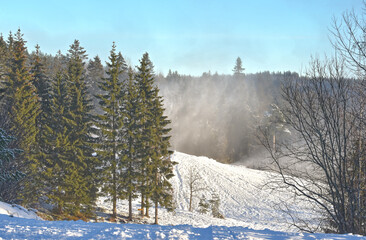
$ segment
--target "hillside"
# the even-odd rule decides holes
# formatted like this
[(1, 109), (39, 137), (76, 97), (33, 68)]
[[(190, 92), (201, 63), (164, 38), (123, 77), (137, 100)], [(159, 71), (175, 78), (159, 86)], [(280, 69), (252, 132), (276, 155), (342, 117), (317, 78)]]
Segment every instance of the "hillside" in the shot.
[[(250, 169), (243, 166), (223, 164), (206, 157), (198, 157), (177, 152), (175, 152), (172, 159), (178, 163), (175, 167), (175, 177), (171, 180), (175, 191), (175, 197), (177, 201), (177, 214), (183, 215), (188, 214), (189, 217), (180, 222), (177, 218), (174, 222), (193, 224), (193, 226), (206, 227), (210, 225), (243, 226), (255, 229), (289, 230), (297, 230), (290, 227), (291, 220), (287, 214), (283, 212), (283, 203), (286, 203), (287, 207), (303, 218), (307, 219), (315, 214), (314, 209), (305, 202), (295, 198), (292, 194), (276, 189), (272, 190), (268, 184), (269, 180), (274, 180), (276, 175), (263, 171)], [(204, 215), (197, 213), (199, 198), (203, 195), (209, 200), (212, 193), (216, 193), (220, 198), (220, 211), (225, 218), (224, 220), (213, 218), (209, 215)], [(193, 199), (193, 213), (187, 213), (189, 202), (189, 177), (192, 170), (201, 176), (200, 184), (206, 189), (198, 193), (196, 198)]]
[[(363, 237), (351, 235), (338, 235), (298, 233), (297, 229), (288, 225), (289, 217), (280, 208), (282, 201), (287, 202), (287, 207), (292, 209), (303, 218), (313, 217), (315, 213), (306, 202), (294, 199), (292, 195), (283, 191), (272, 191), (264, 185), (268, 179), (275, 179), (276, 175), (262, 171), (250, 169), (243, 166), (222, 164), (206, 157), (198, 157), (177, 152), (173, 153), (173, 160), (177, 163), (174, 170), (175, 176), (172, 180), (177, 204), (175, 212), (169, 212), (164, 209), (160, 209), (160, 226), (137, 224), (103, 223), (87, 223), (80, 221), (42, 221), (35, 219), (23, 219), (28, 214), (18, 215), (11, 213), (18, 211), (16, 207), (12, 210), (12, 206), (5, 204), (0, 205), (0, 213), (5, 214), (0, 216), (0, 239), (37, 239), (41, 237), (47, 239), (109, 239), (113, 238), (132, 239), (261, 239), (359, 239)], [(193, 212), (188, 212), (189, 200), (189, 178), (191, 170), (200, 174), (200, 184), (206, 189), (199, 192), (198, 196), (205, 195), (208, 200), (213, 191), (221, 197), (220, 211), (226, 219), (213, 218), (210, 214), (201, 214), (197, 212), (198, 198), (194, 199)], [(121, 219), (127, 215), (127, 201), (118, 201), (118, 209)], [(101, 209), (110, 209), (110, 203), (101, 198), (98, 203)], [(138, 222), (153, 223), (153, 217), (135, 220)], [(136, 217), (139, 204), (138, 198), (134, 203)], [(151, 215), (155, 209), (151, 209)], [(10, 217), (5, 215), (11, 215), (16, 217)]]
[[(174, 189), (174, 196), (176, 203), (176, 208), (175, 212), (169, 212), (164, 209), (159, 210), (159, 223), (163, 225), (170, 225), (187, 224), (197, 227), (207, 227), (211, 225), (234, 226), (242, 226), (257, 229), (268, 229), (280, 231), (296, 231), (296, 228), (290, 226), (291, 220), (287, 214), (282, 211), (283, 203), (296, 214), (306, 219), (315, 216), (314, 208), (307, 204), (306, 202), (295, 199), (293, 195), (277, 189), (272, 190), (266, 185), (269, 179), (273, 180), (276, 175), (263, 171), (250, 169), (243, 166), (222, 164), (212, 159), (205, 157), (199, 157), (177, 152), (175, 152), (172, 157), (173, 161), (177, 162), (174, 168), (174, 176), (171, 181)], [(202, 214), (198, 212), (198, 205), (199, 199), (203, 194), (208, 201), (214, 191), (220, 198), (220, 206), (219, 208), (225, 219), (214, 218), (209, 214)], [(200, 174), (199, 187), (206, 188), (196, 194), (196, 198), (193, 198), (193, 211), (189, 213), (189, 181), (190, 171)], [(118, 201), (118, 212), (123, 215), (127, 215), (127, 201)], [(111, 205), (110, 203), (101, 198), (98, 204), (101, 208), (110, 209)], [(136, 215), (139, 207), (139, 198), (134, 201), (134, 207)], [(153, 223), (153, 219), (146, 218), (142, 221)], [(154, 212), (152, 207), (150, 214)]]

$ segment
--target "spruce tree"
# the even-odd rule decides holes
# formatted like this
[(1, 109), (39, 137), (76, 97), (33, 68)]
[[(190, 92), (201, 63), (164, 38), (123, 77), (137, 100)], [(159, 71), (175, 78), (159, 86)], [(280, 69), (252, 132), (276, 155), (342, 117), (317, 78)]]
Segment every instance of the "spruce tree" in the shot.
[(74, 186), (68, 181), (74, 169), (74, 163), (73, 159), (74, 155), (72, 151), (72, 145), (69, 138), (70, 132), (66, 123), (68, 97), (66, 85), (66, 76), (60, 69), (52, 83), (52, 94), (49, 121), (45, 128), (46, 135), (46, 139), (45, 143), (49, 146), (46, 153), (45, 171), (42, 174), (42, 178), (46, 185), (46, 195), (51, 203), (55, 205), (56, 214), (70, 213), (73, 208), (73, 191), (66, 191)]
[(139, 99), (138, 90), (135, 83), (134, 78), (134, 74), (131, 66), (128, 71), (128, 78), (125, 101), (123, 105), (124, 110), (123, 110), (125, 118), (124, 119), (124, 125), (123, 138), (125, 139), (126, 147), (124, 151), (125, 158), (124, 165), (126, 169), (123, 175), (123, 177), (125, 180), (126, 195), (129, 203), (129, 213), (128, 218), (131, 222), (132, 218), (132, 201), (136, 196), (137, 185), (138, 173), (138, 155), (136, 150), (141, 142), (142, 136), (140, 131), (141, 125), (139, 119), (142, 119), (142, 115), (140, 111), (142, 102)]
[(137, 67), (136, 82), (138, 89), (140, 106), (139, 110), (141, 114), (141, 119), (139, 119), (141, 132), (141, 139), (136, 146), (136, 150), (139, 161), (139, 168), (140, 172), (139, 177), (141, 197), (141, 209), (146, 208), (145, 216), (149, 215), (150, 200), (152, 200), (155, 206), (155, 223), (158, 224), (158, 204), (169, 208), (172, 204), (172, 188), (168, 180), (173, 176), (172, 169), (174, 164), (170, 160), (171, 153), (168, 149), (170, 145), (169, 142), (170, 137), (168, 134), (170, 130), (167, 126), (170, 122), (164, 114), (162, 99), (159, 95), (159, 90), (154, 84), (154, 78), (153, 65), (146, 52), (140, 61), (140, 66)]
[(141, 138), (136, 149), (136, 153), (139, 160), (139, 175), (138, 180), (140, 184), (139, 188), (141, 195), (141, 215), (144, 215), (144, 208), (146, 209), (145, 216), (149, 216), (149, 208), (150, 206), (149, 199), (151, 195), (151, 191), (150, 185), (152, 181), (152, 162), (151, 160), (153, 141), (154, 128), (152, 116), (152, 111), (154, 95), (154, 76), (153, 65), (149, 58), (148, 53), (145, 53), (140, 61), (140, 65), (137, 68), (137, 72), (135, 77), (139, 95), (141, 119), (139, 119), (140, 124)]
[(120, 132), (122, 131), (124, 114), (121, 111), (120, 107), (123, 102), (124, 94), (123, 83), (119, 81), (119, 77), (126, 69), (125, 62), (121, 54), (117, 54), (114, 42), (112, 48), (107, 65), (106, 78), (103, 78), (99, 86), (104, 93), (97, 95), (103, 114), (97, 115), (97, 120), (96, 124), (101, 134), (101, 138), (100, 143), (96, 145), (98, 155), (101, 160), (103, 168), (102, 177), (103, 186), (102, 187), (102, 192), (106, 195), (111, 197), (113, 213), (112, 218), (116, 220), (117, 214), (116, 202), (118, 198), (123, 198), (123, 192), (124, 180), (121, 176), (123, 169), (123, 156), (120, 151), (125, 148), (124, 143), (120, 137)]
[(152, 165), (152, 177), (153, 177), (151, 186), (152, 198), (155, 205), (155, 224), (158, 224), (158, 205), (160, 205), (167, 208), (171, 208), (172, 204), (173, 192), (172, 186), (168, 179), (174, 176), (173, 171), (174, 162), (172, 162), (170, 157), (172, 153), (169, 149), (170, 145), (170, 136), (168, 135), (171, 130), (168, 126), (171, 122), (164, 114), (163, 102), (162, 97), (159, 96), (159, 89), (155, 87), (152, 112), (151, 116), (153, 120), (154, 126), (154, 132), (152, 138), (153, 143), (152, 146), (152, 153), (151, 157)]
[[(36, 153), (36, 157), (39, 163), (40, 172), (42, 171), (46, 161), (46, 156), (49, 151), (50, 146), (47, 142), (46, 137), (47, 132), (46, 129), (47, 124), (49, 124), (49, 117), (51, 113), (50, 92), (49, 78), (46, 76), (44, 64), (41, 54), (39, 45), (36, 45), (36, 51), (32, 54), (31, 59), (31, 66), (30, 71), (32, 75), (32, 83), (35, 87), (40, 107), (40, 112), (36, 119), (36, 126), (38, 130), (38, 134), (36, 136), (37, 147)], [(36, 195), (40, 196), (45, 190), (43, 187), (45, 184), (41, 178), (42, 174), (37, 174), (33, 180), (33, 183), (37, 183), (34, 187), (27, 195), (38, 197)]]
[(244, 73), (245, 68), (242, 67), (242, 61), (240, 57), (239, 56), (236, 60), (236, 63), (233, 70), (234, 76), (234, 77), (238, 78), (243, 76), (244, 75), (243, 71)]
[(34, 180), (41, 170), (39, 161), (36, 157), (38, 148), (36, 138), (38, 131), (36, 124), (36, 120), (40, 112), (40, 107), (36, 90), (32, 82), (32, 76), (27, 66), (27, 50), (23, 38), (23, 34), (18, 30), (14, 40), (10, 35), (8, 46), (13, 48), (9, 50), (10, 56), (8, 63), (8, 68), (3, 85), (3, 92), (2, 105), (9, 119), (8, 128), (10, 131), (11, 135), (15, 137), (14, 146), (24, 151), (17, 157), (16, 164), (17, 169), (25, 173), (26, 177), (22, 180), (21, 185), (23, 189), (21, 196), (25, 200), (24, 203), (28, 203), (36, 200), (31, 196), (37, 196), (37, 194), (27, 195), (32, 192), (38, 183)]
[[(10, 119), (8, 105), (6, 99), (6, 92), (9, 90), (6, 84), (8, 76), (10, 64), (9, 62), (10, 60), (10, 54), (12, 51), (13, 34), (10, 32), (7, 40), (5, 40), (1, 34), (0, 43), (0, 103), (0, 127), (4, 129), (5, 132), (10, 132)], [(0, 193), (1, 191), (0, 198), (4, 201), (8, 201), (12, 200), (17, 197), (17, 192), (13, 190), (19, 186), (17, 186), (18, 182), (16, 181), (10, 182), (12, 183), (2, 182), (0, 185)], [(10, 172), (14, 169), (16, 169), (16, 161), (8, 161), (7, 164), (2, 166), (4, 172)], [(10, 144), (14, 147), (16, 147), (14, 140)]]
[(69, 98), (67, 109), (67, 115), (66, 119), (67, 129), (70, 131), (69, 138), (74, 156), (72, 158), (73, 162), (69, 169), (68, 182), (74, 185), (67, 190), (73, 198), (75, 205), (73, 210), (73, 214), (79, 214), (81, 210), (90, 212), (90, 208), (94, 205), (97, 196), (95, 193), (97, 192), (95, 171), (97, 166), (96, 158), (92, 156), (93, 152), (92, 145), (93, 140), (90, 134), (92, 131), (92, 117), (90, 113), (92, 108), (88, 94), (85, 79), (85, 70), (84, 68), (86, 56), (85, 50), (81, 47), (79, 41), (76, 39), (70, 47), (68, 56), (69, 60), (67, 66), (67, 90)]

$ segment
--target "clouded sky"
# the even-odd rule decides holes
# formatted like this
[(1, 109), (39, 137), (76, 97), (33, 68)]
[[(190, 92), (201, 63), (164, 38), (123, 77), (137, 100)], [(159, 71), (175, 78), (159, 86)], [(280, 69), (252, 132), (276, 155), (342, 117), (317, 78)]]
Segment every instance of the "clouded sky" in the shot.
[(332, 49), (328, 39), (333, 17), (340, 18), (344, 11), (353, 9), (360, 14), (363, 6), (362, 0), (195, 0), (116, 1), (67, 0), (19, 1), (3, 1), (0, 6), (0, 31), (6, 37), (9, 31), (15, 31), (20, 27), (27, 42), (28, 48), (32, 51), (38, 42), (43, 52), (54, 54), (59, 50), (65, 53), (74, 39), (78, 39), (91, 58), (97, 55), (106, 60), (114, 40), (118, 49), (132, 65), (136, 65), (144, 52), (149, 52), (156, 71), (165, 74), (171, 69), (185, 74), (200, 75), (206, 71), (222, 73), (230, 73), (238, 56), (242, 59), (246, 72), (271, 71), (299, 71), (306, 66), (311, 55), (332, 54)]

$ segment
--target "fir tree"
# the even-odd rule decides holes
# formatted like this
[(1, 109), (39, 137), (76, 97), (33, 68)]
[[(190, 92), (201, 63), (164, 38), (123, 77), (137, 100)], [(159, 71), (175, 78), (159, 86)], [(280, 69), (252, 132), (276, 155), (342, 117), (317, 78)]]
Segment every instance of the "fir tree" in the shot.
[(74, 156), (72, 158), (73, 161), (70, 169), (68, 182), (74, 186), (67, 189), (73, 198), (76, 207), (73, 210), (73, 214), (78, 214), (84, 207), (84, 211), (89, 211), (94, 204), (97, 196), (95, 193), (97, 192), (95, 178), (97, 164), (96, 159), (92, 156), (93, 150), (91, 144), (93, 140), (90, 135), (92, 131), (92, 117), (90, 113), (92, 108), (88, 94), (85, 79), (84, 61), (87, 56), (84, 49), (80, 45), (79, 41), (75, 40), (69, 50), (67, 70), (67, 90), (69, 98), (66, 121), (69, 132), (69, 138)]
[(117, 199), (123, 197), (123, 190), (124, 180), (121, 176), (123, 169), (122, 160), (123, 162), (123, 156), (121, 152), (124, 148), (124, 144), (120, 137), (120, 133), (122, 129), (124, 115), (120, 110), (120, 106), (124, 99), (123, 83), (119, 81), (119, 76), (124, 72), (126, 68), (124, 60), (121, 54), (117, 54), (114, 42), (110, 53), (109, 60), (107, 64), (108, 69), (106, 73), (108, 77), (103, 79), (99, 86), (104, 93), (97, 95), (103, 114), (97, 115), (97, 126), (100, 130), (101, 134), (101, 140), (99, 144), (97, 144), (98, 154), (102, 161), (103, 168), (102, 177), (103, 186), (102, 189), (103, 193), (112, 198), (113, 219), (117, 218), (117, 211), (116, 207)]
[(137, 72), (135, 77), (139, 95), (141, 119), (139, 119), (140, 124), (141, 138), (136, 149), (139, 161), (139, 169), (140, 171), (138, 179), (140, 184), (139, 188), (141, 195), (141, 215), (144, 215), (144, 208), (146, 209), (145, 216), (149, 216), (149, 208), (150, 206), (149, 199), (151, 195), (151, 190), (150, 185), (152, 181), (152, 164), (151, 157), (153, 153), (152, 150), (154, 127), (152, 116), (152, 111), (154, 95), (154, 76), (153, 65), (149, 58), (148, 53), (145, 53), (140, 61), (140, 65), (137, 68)]
[(159, 90), (154, 84), (154, 78), (153, 65), (146, 52), (140, 61), (140, 66), (137, 67), (136, 82), (139, 93), (140, 105), (139, 110), (142, 114), (140, 119), (141, 139), (136, 146), (138, 156), (140, 165), (140, 186), (142, 209), (146, 208), (145, 216), (149, 216), (150, 198), (155, 206), (155, 223), (158, 224), (158, 204), (168, 208), (171, 204), (172, 200), (172, 189), (168, 180), (173, 176), (172, 170), (173, 164), (170, 160), (169, 141), (170, 137), (168, 134), (170, 130), (167, 126), (170, 122), (164, 114), (162, 99), (159, 95)]
[(244, 75), (243, 71), (244, 73), (245, 68), (242, 67), (242, 61), (240, 57), (239, 56), (236, 60), (236, 63), (233, 70), (234, 76), (235, 77), (241, 77)]
[(152, 140), (153, 141), (152, 148), (151, 163), (152, 161), (152, 177), (153, 177), (151, 186), (152, 198), (155, 205), (155, 224), (158, 224), (158, 206), (159, 204), (164, 207), (169, 208), (172, 206), (172, 200), (173, 190), (169, 179), (174, 176), (173, 171), (173, 167), (175, 163), (171, 161), (170, 157), (172, 153), (169, 149), (170, 145), (170, 136), (168, 135), (171, 129), (166, 126), (172, 122), (164, 116), (163, 99), (158, 95), (159, 91), (157, 87), (155, 87), (152, 112), (151, 116), (154, 124)]
[(8, 116), (9, 120), (8, 128), (10, 132), (16, 139), (14, 146), (23, 150), (17, 159), (16, 163), (18, 169), (26, 174), (26, 177), (22, 180), (21, 184), (24, 189), (22, 196), (26, 203), (34, 201), (34, 199), (25, 199), (25, 196), (31, 197), (38, 195), (34, 193), (31, 195), (26, 194), (33, 191), (37, 183), (34, 179), (39, 173), (41, 169), (39, 161), (36, 157), (37, 145), (36, 138), (38, 131), (36, 124), (36, 120), (40, 112), (40, 108), (38, 98), (35, 87), (32, 83), (32, 77), (27, 66), (27, 56), (25, 44), (22, 33), (18, 30), (14, 40), (11, 36), (7, 47), (12, 47), (10, 51), (10, 58), (8, 64), (8, 71), (5, 78), (2, 99), (5, 112)]
[[(31, 61), (31, 67), (30, 71), (32, 75), (32, 82), (35, 87), (39, 102), (40, 106), (40, 112), (36, 119), (36, 125), (38, 130), (38, 134), (36, 136), (36, 140), (38, 148), (36, 152), (37, 154), (36, 158), (38, 159), (40, 171), (42, 171), (46, 161), (46, 156), (50, 146), (47, 142), (46, 137), (47, 131), (46, 133), (47, 124), (49, 124), (49, 117), (51, 113), (50, 98), (50, 87), (48, 78), (45, 73), (44, 63), (41, 54), (39, 45), (36, 45), (36, 51), (32, 54)], [(39, 195), (41, 195), (44, 189), (42, 189), (45, 184), (41, 178), (42, 174), (37, 174), (32, 181), (38, 183), (35, 185), (37, 189), (32, 189), (27, 195), (35, 196), (35, 192)]]
[(122, 105), (124, 109), (124, 128), (123, 137), (126, 143), (126, 147), (124, 151), (125, 158), (124, 163), (126, 170), (123, 175), (125, 182), (126, 193), (129, 204), (129, 213), (128, 218), (131, 222), (132, 218), (132, 201), (136, 196), (135, 191), (137, 190), (137, 186), (136, 182), (139, 172), (137, 171), (138, 165), (138, 156), (136, 150), (141, 142), (142, 136), (140, 131), (141, 127), (140, 121), (138, 120), (142, 118), (141, 112), (138, 110), (141, 109), (141, 101), (139, 100), (138, 91), (135, 84), (134, 79), (134, 74), (131, 66), (128, 71), (128, 81), (127, 85), (125, 103)]
[(42, 178), (46, 185), (46, 195), (52, 204), (56, 205), (56, 214), (63, 214), (65, 209), (69, 213), (73, 208), (72, 196), (73, 192), (66, 190), (73, 187), (73, 184), (66, 180), (71, 176), (73, 169), (73, 158), (72, 145), (69, 138), (70, 132), (66, 123), (68, 97), (66, 85), (66, 76), (60, 70), (53, 81), (52, 89), (50, 120), (46, 126), (46, 142), (49, 147), (49, 151), (46, 154), (45, 170), (42, 174)]

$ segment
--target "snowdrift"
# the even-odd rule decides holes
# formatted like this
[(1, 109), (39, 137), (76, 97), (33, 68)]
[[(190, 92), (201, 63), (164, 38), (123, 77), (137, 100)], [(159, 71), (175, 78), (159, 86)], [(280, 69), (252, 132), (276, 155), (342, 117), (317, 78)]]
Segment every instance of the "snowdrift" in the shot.
[(32, 209), (30, 210), (24, 208), (24, 207), (14, 204), (10, 204), (2, 202), (0, 202), (0, 214), (9, 215), (7, 216), (16, 217), (30, 219), (34, 219), (41, 220), (41, 218), (37, 216), (36, 212), (38, 211)]

